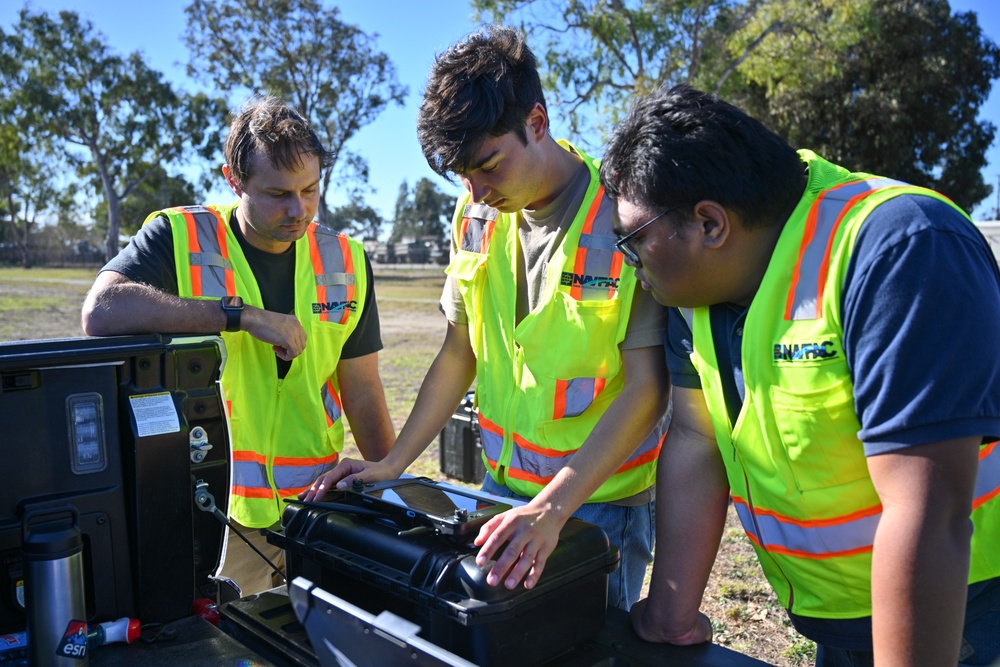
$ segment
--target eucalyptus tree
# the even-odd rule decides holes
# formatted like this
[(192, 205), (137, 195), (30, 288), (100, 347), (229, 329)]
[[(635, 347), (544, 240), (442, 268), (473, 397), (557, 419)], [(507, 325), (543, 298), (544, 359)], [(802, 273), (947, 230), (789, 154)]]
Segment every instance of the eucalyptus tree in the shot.
[[(122, 222), (120, 230), (122, 234), (132, 235), (136, 233), (148, 215), (152, 212), (173, 206), (195, 204), (202, 199), (202, 190), (183, 175), (173, 175), (161, 170), (153, 170), (145, 180), (134, 188), (127, 199), (122, 201), (120, 210)], [(106, 203), (102, 200), (94, 209), (94, 217), (99, 220), (108, 218)]]
[[(289, 102), (314, 125), (326, 147), (333, 154), (334, 166), (324, 172), (321, 183), (320, 222), (330, 225), (331, 219), (327, 198), (337, 162), (348, 156), (347, 144), (361, 128), (369, 124), (390, 104), (402, 104), (408, 90), (396, 81), (395, 68), (387, 55), (377, 49), (377, 37), (341, 20), (338, 8), (326, 8), (316, 0), (193, 0), (187, 8), (188, 44), (192, 53), (188, 73), (211, 82), (219, 89), (232, 92), (276, 94)], [(365, 170), (354, 168), (353, 173), (364, 179)]]
[[(817, 4), (812, 0), (788, 0), (769, 9), (783, 13), (814, 12), (817, 5), (825, 14), (812, 31), (775, 36), (749, 56), (739, 74), (746, 86), (735, 99), (795, 145), (810, 148), (847, 168), (879, 174), (939, 190), (968, 211), (991, 194), (992, 186), (981, 177), (987, 152), (997, 132), (994, 123), (977, 115), (1000, 72), (1000, 48), (983, 33), (973, 12), (952, 13), (947, 0), (842, 0)], [(766, 12), (757, 18), (766, 23)]]
[(405, 237), (421, 238), (427, 236), (441, 238), (449, 227), (455, 203), (455, 197), (440, 190), (435, 183), (425, 176), (416, 182), (411, 190), (405, 180), (401, 183), (395, 207), (393, 229), (390, 236), (390, 242), (396, 242)]
[(872, 171), (938, 189), (969, 209), (991, 193), (980, 173), (997, 128), (976, 116), (1000, 70), (997, 46), (981, 32), (975, 13), (952, 13), (946, 0), (472, 0), (476, 11), (520, 26), (531, 34), (533, 48), (542, 59), (552, 114), (564, 114), (577, 141), (597, 147), (626, 108), (632, 95), (683, 82), (713, 92), (753, 113), (796, 146), (810, 148), (850, 168)]
[(369, 205), (361, 201), (353, 201), (332, 210), (330, 228), (345, 232), (362, 239), (378, 238), (384, 222), (380, 214)]
[(16, 33), (7, 34), (0, 28), (0, 242), (17, 248), (21, 265), (27, 269), (32, 264), (29, 249), (32, 233), (37, 226), (39, 215), (55, 205), (56, 188), (52, 185), (55, 180), (51, 167), (54, 162), (50, 145), (34, 129), (32, 110), (19, 102), (25, 79), (25, 72), (19, 57), (22, 41)]
[(79, 177), (90, 182), (106, 203), (108, 226), (104, 249), (109, 258), (118, 253), (122, 202), (151, 175), (180, 160), (214, 155), (218, 152), (224, 104), (203, 94), (187, 95), (176, 91), (161, 73), (149, 67), (139, 52), (124, 56), (115, 53), (91, 22), (70, 11), (62, 11), (55, 17), (22, 9), (14, 29), (17, 39), (14, 55), (24, 73), (20, 87), (14, 91), (17, 103), (26, 110), (34, 131), (64, 151), (64, 156)]
[(62, 193), (57, 190), (50, 171), (51, 164), (47, 164), (38, 150), (32, 150), (26, 143), (18, 126), (8, 122), (0, 122), (0, 217), (0, 243), (16, 245), (21, 265), (28, 269), (33, 263), (30, 251), (32, 235), (37, 229), (43, 215), (58, 206)]
[(756, 42), (748, 42), (743, 53), (729, 53), (727, 35), (746, 26), (760, 1), (739, 2), (731, 0), (471, 0), (478, 16), (518, 26), (531, 35), (532, 48), (543, 64), (543, 83), (551, 95), (550, 106), (559, 110), (575, 139), (596, 149), (603, 138), (624, 113), (629, 97), (685, 82), (716, 93), (750, 51), (770, 34), (792, 28), (786, 20), (777, 19), (759, 29)]

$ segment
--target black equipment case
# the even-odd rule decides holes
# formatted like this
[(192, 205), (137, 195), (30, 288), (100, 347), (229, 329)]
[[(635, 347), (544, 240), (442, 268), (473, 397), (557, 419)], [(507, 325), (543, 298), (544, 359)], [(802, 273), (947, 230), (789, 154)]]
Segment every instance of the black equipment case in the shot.
[(474, 407), (475, 390), (470, 390), (439, 435), (439, 466), (442, 473), (466, 483), (480, 484), (485, 479), (485, 467), (482, 456), (482, 446), (477, 412)]
[(489, 565), (481, 568), (475, 564), (476, 547), (451, 540), (424, 526), (405, 530), (370, 511), (354, 512), (346, 497), (329, 494), (326, 503), (289, 505), (282, 515), (283, 530), (268, 532), (268, 541), (285, 549), (288, 581), (300, 576), (371, 614), (388, 611), (422, 627), (420, 637), (479, 665), (539, 665), (595, 635), (605, 625), (608, 575), (618, 567), (619, 554), (599, 527), (574, 519), (568, 521), (538, 583), (531, 591), (519, 586), (513, 590), (486, 584)]

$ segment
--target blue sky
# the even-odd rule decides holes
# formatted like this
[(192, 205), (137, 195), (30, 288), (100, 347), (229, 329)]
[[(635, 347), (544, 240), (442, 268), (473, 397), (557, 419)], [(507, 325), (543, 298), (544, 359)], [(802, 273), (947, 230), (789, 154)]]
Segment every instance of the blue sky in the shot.
[[(374, 122), (360, 131), (350, 144), (351, 149), (364, 155), (369, 160), (371, 185), (376, 189), (367, 201), (386, 218), (391, 217), (400, 183), (405, 179), (411, 185), (422, 177), (429, 177), (445, 191), (458, 194), (459, 188), (433, 173), (425, 163), (415, 135), (415, 117), (426, 75), (436, 54), (477, 27), (468, 4), (462, 0), (344, 0), (337, 4), (345, 21), (359, 26), (363, 31), (379, 34), (378, 47), (389, 55), (396, 67), (399, 81), (410, 88), (405, 107), (390, 107)], [(68, 8), (90, 19), (105, 36), (112, 47), (122, 53), (143, 52), (148, 63), (188, 90), (194, 87), (182, 73), (189, 56), (181, 40), (185, 27), (184, 8), (189, 0), (29, 0), (32, 10), (54, 12)], [(980, 25), (994, 41), (1000, 43), (1000, 3), (995, 0), (951, 0), (952, 11), (977, 11)], [(1000, 180), (1000, 139), (999, 135), (988, 155), (989, 164), (983, 171), (984, 179), (994, 187), (994, 193), (972, 214), (979, 219), (997, 204), (997, 187)], [(1000, 127), (1000, 81), (996, 81), (990, 99), (980, 110), (980, 115)], [(18, 0), (0, 0), (0, 25), (8, 29), (16, 20), (17, 12), (25, 3)], [(558, 117), (552, 119), (555, 135), (562, 136)], [(220, 187), (211, 194), (227, 198), (220, 178)], [(344, 203), (333, 197), (331, 204)]]

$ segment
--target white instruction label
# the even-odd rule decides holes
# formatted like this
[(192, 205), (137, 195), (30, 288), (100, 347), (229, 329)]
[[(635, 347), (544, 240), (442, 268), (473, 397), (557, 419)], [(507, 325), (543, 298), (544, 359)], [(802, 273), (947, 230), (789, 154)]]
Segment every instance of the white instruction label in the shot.
[(163, 392), (153, 394), (130, 396), (130, 401), (136, 424), (139, 437), (145, 437), (168, 433), (175, 433), (180, 431), (179, 419), (170, 392)]

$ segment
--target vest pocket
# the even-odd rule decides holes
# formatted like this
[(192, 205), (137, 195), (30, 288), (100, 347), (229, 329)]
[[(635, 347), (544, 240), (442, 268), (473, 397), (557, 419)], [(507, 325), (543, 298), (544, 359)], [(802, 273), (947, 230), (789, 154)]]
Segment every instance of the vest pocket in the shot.
[(468, 282), (474, 279), (480, 268), (486, 261), (488, 255), (461, 250), (455, 253), (453, 260), (445, 270), (445, 272), (460, 281)]
[(559, 291), (550, 304), (541, 311), (528, 316), (517, 326), (514, 339), (522, 346), (524, 362), (534, 373), (567, 381), (579, 378), (615, 378), (621, 370), (621, 356), (618, 348), (621, 312), (621, 301), (617, 299), (605, 301), (577, 301)]
[(293, 361), (293, 368), (297, 362), (304, 362), (304, 358), (309, 359), (311, 364), (317, 366), (316, 371), (321, 378), (328, 377), (336, 370), (336, 366), (339, 362), (342, 349), (347, 340), (354, 331), (360, 318), (359, 311), (347, 311), (346, 321), (342, 322), (342, 314), (335, 314), (331, 313), (328, 321), (318, 320), (319, 316), (314, 314), (312, 321), (303, 323), (307, 337), (305, 352)]
[(851, 383), (846, 379), (820, 389), (794, 393), (777, 386), (771, 387), (771, 391), (775, 420), (790, 473), (798, 490), (802, 492), (842, 485), (869, 477), (863, 446), (856, 436), (861, 427), (856, 417)]
[(455, 279), (460, 294), (464, 303), (465, 313), (470, 333), (470, 342), (477, 357), (482, 354), (483, 342), (483, 325), (482, 301), (485, 288), (481, 285), (477, 288), (475, 282), (485, 275), (487, 255), (459, 249), (445, 273)]

